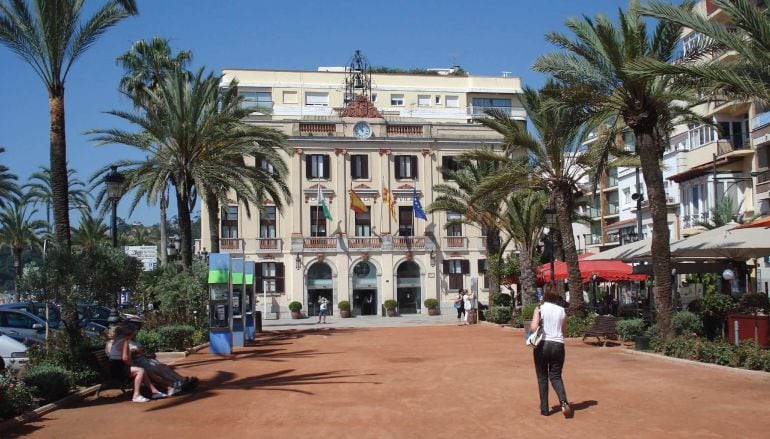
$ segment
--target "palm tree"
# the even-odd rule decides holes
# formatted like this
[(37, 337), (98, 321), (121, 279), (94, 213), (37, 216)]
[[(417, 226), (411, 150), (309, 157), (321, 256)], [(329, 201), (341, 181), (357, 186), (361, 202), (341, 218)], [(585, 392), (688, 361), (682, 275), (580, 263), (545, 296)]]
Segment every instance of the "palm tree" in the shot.
[(102, 212), (95, 215), (90, 209), (84, 209), (82, 212), (79, 226), (72, 232), (73, 246), (85, 250), (91, 251), (100, 246), (109, 245), (111, 240), (109, 235), (110, 229), (104, 220), (105, 214)]
[(139, 225), (132, 227), (127, 237), (129, 242), (133, 245), (148, 245), (148, 243), (153, 243), (152, 232), (150, 228)]
[[(45, 229), (45, 223), (41, 220), (32, 219), (38, 211), (28, 209), (30, 205), (25, 196), (12, 198), (10, 203), (6, 205), (0, 213), (0, 247), (9, 247), (12, 253), (15, 280), (22, 276), (23, 270), (22, 254), (25, 248), (31, 248), (38, 244)], [(16, 301), (20, 301), (20, 293), (16, 287)]]
[[(770, 12), (765, 6), (759, 7), (749, 0), (712, 0), (713, 4), (724, 11), (727, 17), (726, 22), (716, 22), (687, 10), (658, 2), (652, 2), (642, 9), (642, 13), (693, 31), (705, 36), (697, 46), (676, 63), (667, 63), (665, 59), (645, 58), (629, 67), (633, 72), (649, 75), (674, 74), (677, 80), (687, 83), (695, 89), (719, 100), (726, 98), (753, 100), (766, 104), (770, 103), (770, 35)], [(739, 56), (721, 59), (713, 54), (734, 51)]]
[[(485, 239), (485, 249), (488, 256), (496, 255), (501, 256), (500, 228), (498, 216), (502, 204), (500, 200), (496, 199), (476, 197), (476, 191), (483, 181), (496, 173), (500, 166), (493, 161), (460, 159), (457, 163), (457, 170), (441, 168), (442, 173), (454, 183), (446, 183), (435, 185), (433, 189), (437, 195), (434, 200), (427, 208), (428, 213), (440, 211), (457, 213), (462, 215), (460, 222), (480, 228)], [(498, 279), (492, 279), (490, 287), (490, 296), (498, 291)], [(447, 226), (453, 225), (455, 221), (449, 221)], [(491, 153), (491, 148), (484, 149)]]
[[(580, 107), (558, 107), (550, 104), (551, 96), (561, 96), (564, 91), (563, 87), (551, 80), (539, 91), (525, 86), (522, 102), (532, 123), (536, 136), (530, 133), (517, 121), (512, 119), (504, 112), (492, 110), (487, 112), (488, 118), (479, 119), (479, 122), (503, 135), (504, 155), (476, 150), (463, 155), (480, 160), (494, 160), (502, 165), (500, 171), (486, 179), (477, 190), (477, 196), (503, 199), (514, 189), (535, 188), (548, 193), (557, 213), (557, 225), (560, 232), (569, 275), (570, 303), (571, 312), (579, 314), (583, 312), (582, 284), (572, 226), (574, 215), (576, 193), (579, 193), (578, 182), (587, 171), (587, 155), (579, 152), (584, 115)], [(525, 162), (513, 156), (525, 152), (529, 159)]]
[(72, 66), (98, 39), (106, 30), (125, 18), (137, 13), (135, 0), (111, 0), (96, 10), (90, 18), (86, 19), (82, 16), (85, 1), (80, 0), (15, 0), (8, 2), (0, 2), (0, 43), (6, 46), (28, 63), (44, 83), (49, 96), (50, 130), (50, 162), (53, 209), (56, 235), (59, 244), (69, 249), (71, 244), (69, 217), (67, 153), (66, 148), (64, 102), (66, 78)]
[(519, 255), (523, 304), (531, 303), (534, 299), (533, 294), (536, 290), (536, 278), (534, 257), (543, 229), (545, 210), (548, 201), (547, 197), (543, 192), (529, 189), (514, 191), (505, 202), (505, 209), (500, 216), (500, 226), (514, 243)]
[[(29, 182), (23, 185), (23, 189), (29, 190), (28, 197), (29, 201), (35, 204), (44, 204), (46, 208), (46, 218), (49, 229), (51, 225), (51, 207), (53, 199), (53, 190), (51, 184), (51, 176), (50, 171), (47, 167), (41, 166), (39, 171), (30, 175)], [(68, 177), (68, 197), (70, 205), (70, 209), (77, 208), (81, 209), (89, 206), (89, 195), (84, 182), (75, 177), (76, 171), (70, 168), (67, 173)]]
[(535, 70), (551, 74), (571, 87), (562, 99), (566, 105), (577, 105), (586, 110), (593, 120), (595, 126), (618, 117), (633, 132), (647, 190), (653, 225), (651, 252), (655, 286), (655, 300), (658, 314), (657, 325), (660, 335), (668, 336), (671, 326), (671, 289), (669, 235), (665, 191), (660, 160), (665, 148), (665, 139), (660, 134), (661, 122), (675, 120), (676, 114), (685, 112), (682, 103), (694, 102), (692, 95), (673, 82), (660, 77), (646, 77), (630, 73), (627, 68), (633, 62), (644, 59), (655, 59), (666, 63), (673, 58), (682, 29), (680, 25), (665, 21), (658, 22), (652, 35), (647, 31), (647, 23), (641, 14), (638, 1), (632, 0), (627, 12), (620, 11), (617, 27), (606, 15), (567, 19), (566, 26), (574, 33), (575, 41), (560, 33), (549, 33), (546, 38), (563, 51), (543, 55), (534, 64)]
[[(175, 189), (182, 246), (182, 263), (187, 270), (192, 264), (191, 211), (196, 203), (198, 194), (206, 195), (225, 187), (234, 192), (238, 199), (258, 206), (264, 197), (269, 197), (279, 210), (283, 205), (283, 200), (291, 201), (287, 182), (288, 168), (280, 153), (290, 154), (283, 135), (275, 130), (248, 125), (242, 122), (247, 110), (241, 110), (235, 82), (221, 89), (221, 77), (212, 74), (204, 75), (202, 69), (192, 75), (180, 70), (171, 71), (156, 91), (147, 90), (148, 100), (140, 105), (141, 111), (137, 113), (114, 111), (109, 113), (141, 128), (137, 133), (120, 130), (91, 130), (99, 144), (111, 143), (129, 145), (148, 153), (145, 161), (121, 161), (114, 164), (125, 168), (127, 186), (136, 188), (132, 209), (144, 196), (156, 197), (167, 181), (171, 181)], [(247, 164), (246, 157), (260, 157), (272, 166), (272, 172)], [(108, 166), (96, 174), (107, 172)]]
[[(15, 174), (11, 174), (6, 166), (0, 164), (0, 207), (5, 207), (5, 200), (9, 200), (19, 195), (19, 190), (17, 185), (15, 182), (18, 178)], [(0, 153), (6, 152), (4, 148), (0, 147)]]
[[(192, 59), (192, 54), (188, 51), (180, 51), (174, 57), (168, 40), (155, 36), (149, 43), (143, 40), (136, 41), (129, 51), (117, 58), (117, 62), (124, 69), (125, 74), (120, 83), (120, 90), (132, 99), (136, 107), (140, 107), (146, 98), (146, 90), (156, 90), (158, 86), (165, 78), (168, 72), (173, 70), (184, 69)], [(167, 264), (167, 233), (166, 229), (168, 201), (167, 185), (159, 191), (160, 220), (159, 224), (160, 232), (160, 263), (162, 267)]]

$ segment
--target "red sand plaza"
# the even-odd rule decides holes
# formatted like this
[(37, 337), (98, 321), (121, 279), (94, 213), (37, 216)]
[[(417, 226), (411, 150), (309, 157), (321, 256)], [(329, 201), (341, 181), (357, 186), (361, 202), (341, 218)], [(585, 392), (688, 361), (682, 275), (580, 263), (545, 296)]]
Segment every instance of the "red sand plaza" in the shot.
[(624, 346), (600, 347), (569, 339), (564, 375), (567, 393), (575, 410), (574, 419), (565, 419), (556, 409), (555, 394), (551, 393), (554, 414), (546, 418), (539, 415), (537, 390), (531, 350), (523, 344), (523, 331), (486, 324), (467, 327), (455, 326), (337, 329), (333, 325), (302, 331), (278, 331), (261, 334), (257, 345), (237, 350), (231, 359), (223, 359), (204, 353), (193, 354), (176, 365), (184, 375), (198, 375), (202, 382), (196, 391), (166, 400), (137, 404), (111, 390), (95, 401), (92, 397), (73, 407), (57, 410), (10, 433), (32, 437), (78, 438), (233, 437), (285, 438), (308, 437), (330, 438), (539, 437), (767, 437), (767, 423), (770, 418), (770, 374), (723, 369), (624, 352)]

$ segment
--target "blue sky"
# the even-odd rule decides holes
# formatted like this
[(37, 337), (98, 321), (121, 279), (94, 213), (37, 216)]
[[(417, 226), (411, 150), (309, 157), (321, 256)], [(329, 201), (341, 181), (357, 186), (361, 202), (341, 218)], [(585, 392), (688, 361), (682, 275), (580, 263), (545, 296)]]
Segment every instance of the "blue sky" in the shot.
[[(341, 66), (348, 62), (355, 49), (361, 49), (372, 65), (405, 68), (449, 67), (456, 62), (473, 75), (500, 75), (504, 70), (522, 78), (523, 84), (538, 87), (545, 77), (529, 69), (539, 55), (554, 49), (543, 37), (548, 31), (564, 31), (563, 23), (567, 17), (603, 13), (616, 18), (618, 7), (627, 7), (627, 0), (541, 0), (491, 0), (480, 2), (452, 0), (391, 0), (384, 2), (360, 1), (137, 0), (140, 15), (125, 20), (109, 31), (75, 64), (66, 81), (65, 109), (69, 164), (86, 181), (96, 169), (116, 159), (142, 157), (129, 148), (113, 145), (97, 147), (83, 132), (87, 129), (125, 127), (114, 117), (102, 113), (108, 109), (131, 109), (131, 104), (116, 91), (123, 72), (116, 64), (115, 58), (128, 50), (134, 41), (159, 36), (170, 39), (173, 49), (193, 51), (193, 69), (204, 66), (219, 73), (226, 67), (315, 70), (319, 66)], [(0, 51), (0, 145), (7, 149), (0, 159), (24, 183), (31, 173), (49, 164), (49, 127), (47, 94), (40, 80), (27, 65), (2, 45)], [(128, 203), (124, 198), (117, 213), (129, 222), (138, 221), (148, 225), (158, 223), (157, 207), (140, 204), (129, 218)], [(104, 4), (102, 0), (90, 0), (90, 6)]]

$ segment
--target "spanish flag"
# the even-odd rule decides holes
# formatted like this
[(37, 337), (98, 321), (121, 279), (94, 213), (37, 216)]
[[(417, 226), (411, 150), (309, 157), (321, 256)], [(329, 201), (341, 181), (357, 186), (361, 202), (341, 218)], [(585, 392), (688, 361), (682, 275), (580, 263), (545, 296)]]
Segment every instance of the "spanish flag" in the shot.
[(350, 208), (357, 213), (362, 214), (368, 212), (368, 206), (365, 205), (361, 199), (352, 188), (349, 190), (350, 200)]

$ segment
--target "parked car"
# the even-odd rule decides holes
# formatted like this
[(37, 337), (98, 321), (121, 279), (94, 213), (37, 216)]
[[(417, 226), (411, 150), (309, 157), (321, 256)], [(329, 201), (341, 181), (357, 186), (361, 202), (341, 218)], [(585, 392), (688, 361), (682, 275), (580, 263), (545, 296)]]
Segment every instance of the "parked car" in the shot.
[[(78, 307), (79, 312), (82, 316), (82, 319), (99, 324), (106, 327), (109, 327), (109, 317), (111, 312), (110, 308), (104, 306), (93, 304), (79, 304)], [(143, 323), (143, 319), (137, 316), (118, 312), (119, 323), (131, 323), (140, 329)]]
[[(44, 319), (26, 310), (30, 303), (19, 303), (0, 305), (0, 331), (13, 338), (26, 344), (42, 343), (45, 339), (45, 329), (46, 323)], [(81, 320), (79, 324), (82, 331), (88, 336), (99, 336), (106, 330), (105, 326), (85, 320)], [(56, 309), (52, 306), (49, 310), (49, 329), (54, 332), (60, 329), (61, 323), (56, 313), (56, 317), (52, 317), (51, 309)]]
[(0, 334), (0, 370), (3, 370), (7, 368), (10, 370), (19, 370), (28, 362), (27, 347), (20, 342), (4, 334)]

